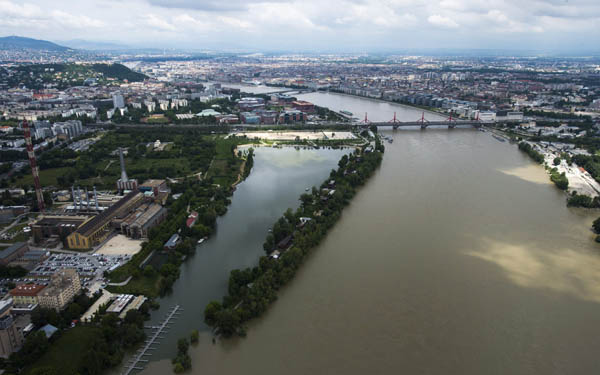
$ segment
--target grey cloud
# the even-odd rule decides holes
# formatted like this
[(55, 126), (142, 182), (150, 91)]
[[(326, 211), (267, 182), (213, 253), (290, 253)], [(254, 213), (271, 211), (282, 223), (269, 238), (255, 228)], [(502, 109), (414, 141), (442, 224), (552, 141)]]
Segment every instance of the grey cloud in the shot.
[(215, 12), (232, 11), (242, 11), (247, 10), (249, 5), (259, 3), (265, 3), (265, 0), (189, 0), (147, 0), (149, 4), (166, 8), (174, 8), (195, 10)]

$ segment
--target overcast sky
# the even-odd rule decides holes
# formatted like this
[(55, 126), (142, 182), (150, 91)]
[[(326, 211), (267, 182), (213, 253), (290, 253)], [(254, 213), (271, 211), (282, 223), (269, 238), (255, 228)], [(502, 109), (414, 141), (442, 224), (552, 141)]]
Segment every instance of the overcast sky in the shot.
[(56, 41), (76, 39), (117, 42), (133, 46), (236, 50), (341, 51), (391, 51), (412, 48), (540, 49), (553, 50), (600, 50), (600, 0), (329, 0), (51, 0), (0, 0), (0, 36), (17, 35)]

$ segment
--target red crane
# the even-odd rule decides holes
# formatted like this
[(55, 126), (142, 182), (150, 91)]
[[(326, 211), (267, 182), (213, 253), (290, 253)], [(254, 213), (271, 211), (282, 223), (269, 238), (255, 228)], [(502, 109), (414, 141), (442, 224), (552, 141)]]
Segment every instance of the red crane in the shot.
[(44, 211), (44, 202), (43, 195), (39, 178), (39, 168), (37, 167), (36, 160), (31, 137), (31, 132), (27, 121), (25, 119), (22, 124), (22, 127), (24, 131), (27, 152), (35, 186), (36, 195), (38, 206), (39, 211), (42, 212)]

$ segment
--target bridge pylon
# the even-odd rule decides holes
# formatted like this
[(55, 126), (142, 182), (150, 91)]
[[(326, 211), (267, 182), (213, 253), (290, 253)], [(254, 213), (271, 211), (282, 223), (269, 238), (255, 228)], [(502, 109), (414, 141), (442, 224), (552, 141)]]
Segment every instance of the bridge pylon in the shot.
[(427, 128), (427, 124), (429, 121), (425, 119), (424, 114), (424, 110), (422, 113), (422, 117), (416, 122), (420, 123), (420, 126), (422, 130), (423, 130)]
[(394, 112), (394, 116), (392, 120), (391, 120), (387, 122), (392, 123), (393, 130), (397, 130), (399, 126), (399, 122), (396, 117), (396, 112)]

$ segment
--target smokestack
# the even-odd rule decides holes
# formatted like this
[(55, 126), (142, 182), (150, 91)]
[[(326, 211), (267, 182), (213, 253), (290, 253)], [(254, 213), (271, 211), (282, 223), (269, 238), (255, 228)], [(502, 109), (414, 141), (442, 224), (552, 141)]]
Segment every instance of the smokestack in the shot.
[(123, 149), (121, 148), (119, 148), (120, 159), (121, 171), (121, 181), (124, 182), (128, 181), (128, 179), (125, 168), (124, 158), (123, 153)]
[(72, 195), (74, 207), (75, 211), (77, 208), (77, 204), (75, 194), (74, 187), (72, 184)]
[(78, 188), (78, 192), (79, 206), (79, 210), (83, 209), (83, 205), (81, 197), (81, 190), (79, 186)]
[(86, 210), (89, 210), (89, 195), (87, 187), (85, 190), (86, 206)]
[(95, 206), (96, 211), (98, 211), (99, 210), (97, 194), (96, 188), (94, 185), (93, 190), (94, 194)]

